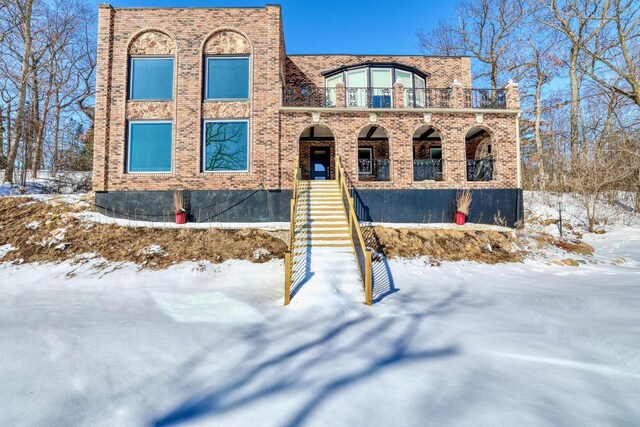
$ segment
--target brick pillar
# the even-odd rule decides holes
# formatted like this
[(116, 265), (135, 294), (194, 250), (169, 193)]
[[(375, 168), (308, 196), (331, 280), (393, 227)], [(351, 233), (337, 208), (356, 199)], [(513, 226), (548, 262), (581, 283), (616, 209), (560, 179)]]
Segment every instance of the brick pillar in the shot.
[(111, 78), (112, 71), (113, 41), (113, 8), (107, 4), (99, 4), (98, 23), (97, 69), (96, 73), (95, 116), (93, 171), (93, 191), (108, 191), (108, 170), (110, 130), (110, 101), (112, 83)]
[(336, 85), (335, 89), (336, 93), (336, 108), (345, 108), (346, 106), (346, 94), (345, 87), (344, 83), (340, 82), (339, 81)]
[(403, 108), (405, 107), (404, 102), (404, 86), (402, 82), (396, 82), (393, 86), (393, 107), (396, 108)]
[(518, 84), (513, 81), (514, 80), (509, 80), (509, 83), (505, 86), (506, 94), (506, 109), (519, 110), (520, 108), (520, 101)]
[(464, 108), (464, 91), (461, 83), (455, 79), (451, 85), (451, 103), (450, 101), (451, 108), (455, 108), (457, 109)]

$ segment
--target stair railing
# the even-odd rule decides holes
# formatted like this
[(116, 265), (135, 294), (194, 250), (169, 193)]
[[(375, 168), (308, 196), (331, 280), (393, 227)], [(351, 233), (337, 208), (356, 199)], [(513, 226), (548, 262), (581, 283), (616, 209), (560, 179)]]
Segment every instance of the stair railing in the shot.
[(344, 169), (339, 155), (336, 155), (336, 177), (340, 192), (341, 199), (344, 205), (348, 220), (349, 230), (354, 246), (364, 288), (364, 302), (368, 305), (372, 304), (372, 252), (367, 248), (357, 216), (355, 212), (354, 204), (354, 200), (350, 193)]
[(293, 279), (292, 255), (294, 248), (294, 240), (296, 221), (296, 203), (298, 195), (299, 187), (300, 170), (299, 167), (299, 158), (296, 156), (295, 163), (292, 198), (290, 201), (290, 230), (288, 250), (285, 253), (285, 278), (284, 301), (284, 305), (288, 305), (290, 303), (291, 295), (291, 286)]

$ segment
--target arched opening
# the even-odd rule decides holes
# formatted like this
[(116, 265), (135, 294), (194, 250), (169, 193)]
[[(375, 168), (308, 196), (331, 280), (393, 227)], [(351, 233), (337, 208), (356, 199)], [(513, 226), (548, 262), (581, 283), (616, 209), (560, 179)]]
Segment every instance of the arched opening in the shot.
[(493, 180), (494, 170), (494, 157), (493, 142), (490, 133), (485, 129), (478, 127), (472, 127), (467, 133), (465, 137), (466, 155), (466, 159), (467, 181), (489, 181)]
[(307, 128), (302, 132), (299, 138), (299, 165), (301, 169), (301, 179), (306, 180), (331, 180), (335, 179), (335, 139), (332, 131), (328, 127), (321, 125), (315, 125)]
[(361, 181), (386, 181), (390, 180), (389, 141), (388, 134), (384, 128), (375, 124), (371, 124), (364, 127), (358, 134), (358, 179)]
[(441, 135), (438, 130), (432, 127), (425, 125), (417, 129), (413, 135), (413, 161), (414, 181), (423, 181), (428, 180), (439, 181), (443, 181), (443, 156)]

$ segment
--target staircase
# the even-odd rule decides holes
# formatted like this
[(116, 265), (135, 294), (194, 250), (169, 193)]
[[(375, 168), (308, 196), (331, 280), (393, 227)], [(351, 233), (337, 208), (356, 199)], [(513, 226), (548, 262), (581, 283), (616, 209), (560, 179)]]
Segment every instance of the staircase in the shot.
[[(339, 156), (336, 156), (336, 172), (337, 180), (299, 180), (299, 169), (295, 169), (293, 196), (290, 209), (291, 217), (289, 249), (285, 254), (285, 305), (289, 305), (292, 296), (296, 294), (296, 302), (319, 302), (324, 303), (332, 299), (351, 304), (355, 300), (361, 298), (364, 289), (365, 304), (371, 305), (371, 253), (365, 245), (346, 182), (344, 170)], [(297, 296), (300, 290), (302, 298)]]
[(311, 247), (338, 248), (352, 248), (352, 242), (349, 234), (347, 218), (337, 182), (338, 181), (300, 181), (299, 191), (295, 209), (295, 217), (294, 248)]

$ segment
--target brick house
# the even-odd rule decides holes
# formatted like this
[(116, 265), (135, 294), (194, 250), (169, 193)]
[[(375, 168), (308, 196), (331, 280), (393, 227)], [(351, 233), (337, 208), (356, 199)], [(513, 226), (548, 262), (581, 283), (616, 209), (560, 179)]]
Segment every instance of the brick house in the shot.
[(251, 222), (288, 221), (294, 173), (299, 166), (302, 180), (334, 180), (336, 155), (340, 157), (357, 203), (360, 220), (380, 222), (451, 222), (455, 208), (454, 199), (458, 189), (472, 189), (474, 198), (470, 221), (484, 223), (505, 222), (512, 227), (523, 216), (519, 161), (518, 119), (520, 112), (517, 84), (512, 83), (497, 91), (471, 88), (470, 57), (323, 55), (287, 55), (279, 6), (243, 8), (116, 8), (103, 4), (99, 6), (99, 24), (93, 181), (97, 208), (112, 216), (168, 221), (172, 213), (172, 191), (183, 190), (191, 221)]

